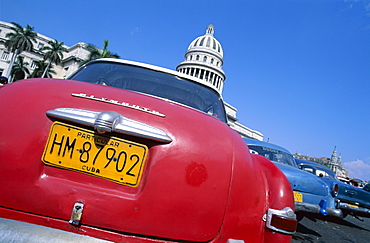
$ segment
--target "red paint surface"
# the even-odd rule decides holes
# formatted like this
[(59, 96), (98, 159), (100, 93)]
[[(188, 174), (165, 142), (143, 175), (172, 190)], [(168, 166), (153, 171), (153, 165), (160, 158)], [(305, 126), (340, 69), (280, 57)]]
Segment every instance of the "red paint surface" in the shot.
[[(81, 222), (81, 230), (89, 224), (90, 230), (76, 232), (116, 241), (117, 234), (131, 242), (140, 242), (145, 238), (178, 240), (203, 242), (207, 241), (224, 242), (228, 239), (242, 239), (248, 242), (270, 242), (272, 235), (266, 230), (262, 218), (268, 207), (293, 206), (293, 201), (285, 182), (286, 178), (276, 168), (269, 165), (262, 165), (250, 156), (246, 145), (239, 135), (222, 122), (198, 111), (151, 97), (109, 87), (65, 80), (32, 79), (13, 83), (0, 89), (0, 111), (3, 117), (0, 121), (0, 205), (1, 217), (11, 218), (75, 232), (68, 223), (75, 202), (83, 202), (85, 205)], [(162, 129), (174, 140), (167, 145), (128, 136), (121, 136), (125, 139), (146, 144), (149, 148), (148, 155), (140, 185), (135, 188), (119, 185), (113, 182), (77, 172), (47, 166), (40, 161), (52, 122), (46, 115), (46, 111), (62, 107), (84, 109), (98, 112), (107, 111), (115, 111), (128, 118)], [(166, 114), (165, 118), (116, 105), (72, 97), (70, 93), (82, 93), (122, 101), (148, 108)], [(290, 237), (276, 234), (281, 242), (290, 242)], [(286, 196), (279, 196), (281, 190), (286, 191)], [(138, 239), (129, 235), (141, 236)]]

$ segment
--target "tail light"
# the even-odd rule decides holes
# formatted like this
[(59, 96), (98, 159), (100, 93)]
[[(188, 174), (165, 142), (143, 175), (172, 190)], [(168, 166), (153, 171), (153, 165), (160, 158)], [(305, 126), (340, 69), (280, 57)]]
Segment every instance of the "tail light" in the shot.
[(266, 227), (273, 230), (281, 233), (290, 234), (294, 234), (296, 230), (297, 224), (296, 216), (291, 208), (287, 207), (281, 210), (269, 209), (267, 213), (264, 217), (264, 221), (266, 221)]
[(333, 185), (332, 194), (335, 198), (338, 194), (339, 189), (338, 184), (334, 183)]

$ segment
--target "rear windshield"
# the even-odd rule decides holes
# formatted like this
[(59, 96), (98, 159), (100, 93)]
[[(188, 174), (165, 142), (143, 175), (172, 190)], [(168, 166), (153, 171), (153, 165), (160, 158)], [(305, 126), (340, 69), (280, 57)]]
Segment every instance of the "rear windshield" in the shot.
[(331, 180), (338, 180), (334, 173), (328, 169), (329, 170), (327, 170), (323, 168), (309, 165), (301, 164), (303, 165), (299, 165), (300, 170), (301, 169), (309, 172), (316, 175), (317, 176), (327, 178)]
[(289, 165), (295, 167), (297, 167), (294, 161), (294, 159), (292, 155), (282, 151), (275, 149), (262, 146), (250, 145), (248, 145), (249, 149), (251, 153), (261, 155), (268, 159), (272, 161)]
[(211, 89), (196, 83), (168, 74), (134, 66), (116, 63), (106, 62), (95, 62), (81, 69), (76, 73), (72, 75), (69, 79), (109, 86), (142, 93), (165, 99), (188, 106), (208, 114), (226, 122), (226, 115), (222, 100), (219, 94)]

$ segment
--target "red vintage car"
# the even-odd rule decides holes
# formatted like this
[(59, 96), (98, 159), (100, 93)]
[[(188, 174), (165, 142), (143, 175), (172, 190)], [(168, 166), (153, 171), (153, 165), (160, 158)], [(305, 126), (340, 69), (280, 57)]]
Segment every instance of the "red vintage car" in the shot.
[(51, 238), (57, 242), (99, 242), (103, 241), (130, 242), (289, 242), (297, 224), (291, 187), (285, 176), (273, 163), (258, 155), (251, 155), (247, 146), (241, 137), (227, 125), (227, 120), (221, 95), (214, 89), (201, 80), (170, 70), (136, 62), (113, 59), (100, 59), (83, 66), (67, 80), (49, 79), (28, 79), (5, 85), (0, 88), (0, 108), (2, 116), (0, 126), (0, 242), (6, 242), (26, 239), (30, 242), (47, 242)]

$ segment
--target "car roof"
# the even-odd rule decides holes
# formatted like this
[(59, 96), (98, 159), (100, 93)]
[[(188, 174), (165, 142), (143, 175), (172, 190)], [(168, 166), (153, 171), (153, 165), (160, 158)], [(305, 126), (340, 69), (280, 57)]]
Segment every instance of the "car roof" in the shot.
[(110, 58), (101, 58), (89, 62), (84, 65), (88, 65), (95, 62), (108, 62), (124, 64), (134, 66), (140, 67), (151, 70), (159, 72), (168, 74), (192, 81), (193, 82), (200, 84), (209, 88), (215, 91), (221, 98), (222, 96), (219, 90), (214, 86), (207, 82), (203, 80), (180, 72), (165, 68), (149, 64), (133, 61), (120, 59)]
[(245, 142), (249, 145), (263, 146), (269, 148), (275, 149), (286, 153), (291, 154), (288, 150), (280, 146), (267, 142), (261, 141), (254, 139), (247, 138), (243, 138)]
[(330, 170), (330, 169), (323, 165), (315, 162), (306, 160), (300, 159), (295, 158), (297, 165), (302, 164), (310, 165), (323, 168), (329, 170)]
[(299, 165), (308, 165), (312, 166), (317, 167), (333, 174), (334, 175), (336, 174), (327, 167), (321, 164), (314, 162), (301, 159), (296, 159), (295, 157), (296, 164)]

